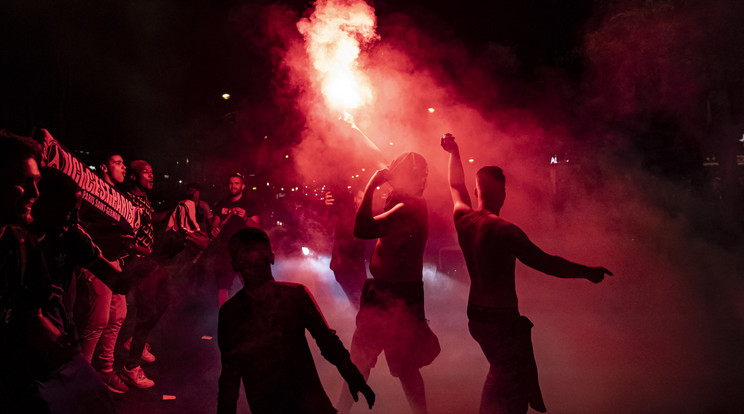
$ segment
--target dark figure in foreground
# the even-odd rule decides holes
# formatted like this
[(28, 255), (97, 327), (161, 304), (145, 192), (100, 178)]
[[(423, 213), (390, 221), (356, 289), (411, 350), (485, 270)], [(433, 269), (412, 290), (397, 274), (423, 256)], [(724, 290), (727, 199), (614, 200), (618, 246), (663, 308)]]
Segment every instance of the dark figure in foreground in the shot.
[(113, 402), (107, 390), (94, 371), (71, 341), (71, 335), (65, 331), (64, 317), (65, 313), (61, 300), (62, 289), (52, 284), (41, 248), (35, 236), (24, 228), (33, 221), (31, 213), (33, 205), (39, 195), (37, 184), (41, 178), (38, 166), (39, 145), (29, 139), (0, 137), (0, 409), (4, 413), (61, 413), (114, 412)]
[(315, 339), (324, 357), (338, 368), (356, 401), (360, 391), (365, 397), (371, 409), (375, 396), (351, 360), (349, 354), (333, 330), (328, 327), (312, 297), (303, 285), (274, 281), (271, 270), (274, 259), (268, 236), (264, 231), (256, 228), (239, 230), (229, 241), (228, 247), (234, 269), (243, 276), (244, 287), (221, 307), (219, 314), (218, 341), (221, 353), (222, 369), (219, 381), (218, 414), (235, 414), (241, 378), (252, 414), (274, 414), (281, 413), (304, 414), (330, 414), (336, 412), (321, 385), (305, 335), (306, 328)]
[[(440, 352), (438, 339), (430, 329), (425, 318), (423, 280), (423, 255), (428, 236), (428, 212), (426, 202), (422, 196), (428, 174), (427, 162), (420, 154), (410, 152), (402, 154), (391, 163), (389, 169), (378, 170), (369, 181), (356, 216), (354, 234), (361, 239), (377, 239), (370, 262), (370, 272), (374, 278), (365, 281), (352, 344), (352, 359), (366, 378), (375, 364), (380, 353), (384, 351), (391, 375), (400, 379), (403, 390), (414, 413), (423, 414), (427, 412), (424, 382), (419, 370), (433, 361)], [(374, 216), (372, 210), (373, 197), (376, 189), (388, 181), (393, 189), (381, 214)], [(339, 406), (341, 412), (348, 412), (351, 403), (343, 393)]]
[(505, 178), (500, 167), (490, 166), (479, 169), (476, 179), (477, 210), (472, 209), (458, 147), (452, 135), (446, 134), (441, 141), (442, 148), (449, 153), (449, 180), (454, 207), (454, 219), (460, 245), (465, 257), (471, 281), (467, 313), (471, 335), (478, 342), (490, 364), (490, 369), (484, 385), (480, 410), (480, 414), (522, 414), (527, 412), (528, 404), (541, 413), (546, 411), (539, 386), (530, 333), (533, 324), (525, 317), (519, 314), (515, 283), (515, 263), (517, 258), (526, 265), (545, 273), (562, 278), (583, 278), (595, 283), (601, 282), (610, 271), (603, 267), (590, 267), (574, 263), (560, 257), (549, 255), (533, 244), (521, 229), (498, 216), (505, 199)]

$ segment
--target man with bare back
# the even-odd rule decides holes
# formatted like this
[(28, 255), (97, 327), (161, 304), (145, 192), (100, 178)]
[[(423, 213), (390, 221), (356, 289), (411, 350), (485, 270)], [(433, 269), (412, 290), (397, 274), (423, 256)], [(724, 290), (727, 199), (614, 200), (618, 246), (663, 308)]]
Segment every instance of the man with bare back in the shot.
[(546, 412), (539, 386), (531, 339), (532, 321), (519, 314), (515, 283), (515, 269), (516, 259), (537, 270), (561, 278), (583, 278), (597, 284), (612, 272), (603, 267), (590, 267), (574, 263), (560, 257), (549, 255), (533, 244), (521, 229), (498, 216), (505, 199), (505, 178), (501, 168), (493, 166), (482, 167), (477, 173), (476, 182), (477, 209), (472, 209), (458, 147), (452, 135), (446, 134), (441, 140), (441, 145), (449, 154), (449, 181), (454, 207), (454, 219), (460, 246), (464, 254), (471, 281), (467, 312), (470, 333), (479, 344), (490, 364), (490, 369), (484, 385), (479, 414), (525, 414), (529, 406), (540, 412)]

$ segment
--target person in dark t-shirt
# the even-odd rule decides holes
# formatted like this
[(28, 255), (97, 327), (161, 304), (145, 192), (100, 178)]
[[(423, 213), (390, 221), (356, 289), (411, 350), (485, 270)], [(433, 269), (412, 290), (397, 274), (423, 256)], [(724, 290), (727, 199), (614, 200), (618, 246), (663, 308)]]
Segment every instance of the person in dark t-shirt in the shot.
[(351, 360), (348, 352), (334, 331), (330, 329), (309, 292), (302, 284), (274, 281), (271, 270), (274, 259), (268, 235), (259, 228), (247, 228), (237, 232), (229, 241), (229, 251), (233, 268), (244, 278), (244, 288), (225, 303), (219, 311), (218, 336), (222, 367), (219, 379), (218, 414), (235, 414), (241, 379), (251, 412), (255, 414), (332, 414), (336, 412), (322, 386), (306, 338), (306, 329), (313, 336), (324, 358), (335, 365), (347, 384), (352, 397), (357, 401), (359, 391), (363, 394), (371, 410), (375, 395)]
[(236, 273), (229, 265), (230, 260), (227, 250), (227, 242), (237, 231), (247, 227), (260, 227), (258, 209), (255, 202), (244, 194), (245, 187), (244, 178), (241, 174), (237, 173), (229, 177), (228, 186), (229, 196), (217, 202), (213, 209), (214, 218), (212, 224), (211, 235), (218, 240), (212, 247), (214, 262), (213, 268), (218, 290), (218, 305), (222, 306), (228, 299), (228, 290), (235, 279)]

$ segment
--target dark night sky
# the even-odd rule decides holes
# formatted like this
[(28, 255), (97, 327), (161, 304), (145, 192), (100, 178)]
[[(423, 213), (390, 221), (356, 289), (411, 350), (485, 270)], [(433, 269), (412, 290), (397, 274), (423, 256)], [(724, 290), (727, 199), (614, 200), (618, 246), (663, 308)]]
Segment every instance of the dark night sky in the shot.
[[(46, 128), (69, 148), (91, 152), (86, 162), (112, 150), (122, 152), (126, 159), (146, 158), (160, 171), (172, 168), (177, 159), (223, 159), (234, 154), (230, 145), (235, 142), (235, 114), (242, 114), (242, 128), (251, 137), (245, 143), (251, 144), (269, 134), (274, 139), (272, 151), (283, 153), (283, 148), (296, 142), (302, 119), (292, 109), (277, 103), (273, 62), (268, 57), (267, 48), (272, 45), (255, 41), (261, 34), (261, 8), (276, 2), (234, 0), (206, 1), (147, 0), (130, 2), (4, 0), (0, 6), (0, 125), (22, 133), (33, 126)], [(626, 1), (570, 0), (432, 2), (381, 0), (374, 3), (381, 35), (385, 37), (390, 23), (403, 13), (412, 19), (422, 32), (436, 39), (456, 40), (471, 56), (486, 55), (495, 46), (511, 51), (517, 67), (503, 79), (499, 104), (528, 107), (545, 86), (562, 89), (559, 100), (533, 110), (541, 116), (552, 116), (551, 107), (592, 107), (587, 93), (587, 35), (608, 22), (617, 22), (612, 16), (634, 8), (649, 13), (669, 5), (679, 22), (685, 15), (703, 16), (716, 6), (733, 4), (727, 0), (704, 2), (690, 0)], [(701, 154), (715, 152), (716, 146), (706, 142), (693, 149), (678, 137), (681, 129), (707, 135), (705, 99), (698, 97), (691, 127), (679, 124), (689, 116), (644, 109), (628, 117), (607, 120), (610, 127), (632, 136), (646, 163), (670, 176), (688, 175), (686, 171), (699, 164)], [(691, 55), (693, 61), (714, 57), (706, 72), (722, 78), (711, 82), (719, 97), (708, 104), (717, 115), (734, 112), (733, 118), (742, 118), (741, 77), (737, 75), (742, 67), (740, 32), (734, 29), (741, 18), (716, 26), (702, 18), (694, 16), (693, 37), (705, 24), (703, 38), (715, 43), (704, 48), (708, 56)], [(299, 16), (311, 9), (312, 3), (298, 0), (283, 3)], [(661, 60), (652, 48), (648, 58), (654, 62), (638, 69), (656, 71)], [(488, 90), (477, 90), (470, 97), (473, 101), (489, 101)], [(603, 69), (616, 70), (627, 57), (619, 56), (614, 60), (608, 52), (610, 66)], [(675, 163), (666, 163), (665, 150), (683, 144), (675, 154)], [(614, 82), (613, 78), (602, 79), (597, 65), (592, 75), (601, 82)], [(643, 72), (633, 88), (643, 89)], [(566, 85), (557, 86), (550, 76), (558, 76)], [(671, 55), (688, 65), (691, 57)], [(742, 119), (724, 119), (721, 124), (735, 124)], [(613, 40), (611, 31), (605, 31), (604, 41)], [(228, 91), (233, 97), (227, 101), (220, 99)], [(203, 169), (195, 174), (211, 175)]]
[[(271, 107), (271, 64), (262, 55), (262, 51), (244, 42), (230, 18), (231, 12), (241, 5), (257, 5), (270, 2), (198, 1), (68, 2), (10, 0), (2, 3), (2, 106), (0, 124), (22, 131), (31, 126), (45, 127), (71, 148), (104, 151), (114, 147), (137, 157), (166, 158), (202, 150), (202, 136), (218, 137), (220, 118), (239, 107)], [(566, 58), (579, 40), (579, 28), (589, 17), (591, 8), (588, 0), (566, 2), (530, 1), (492, 3), (476, 1), (427, 3), (408, 1), (381, 1), (376, 4), (378, 18), (400, 12), (416, 16), (421, 25), (438, 35), (457, 37), (476, 47), (495, 42), (514, 47), (526, 73), (538, 65), (552, 65), (575, 71), (581, 64)], [(309, 2), (293, 1), (288, 5), (299, 13), (309, 8)], [(220, 100), (222, 91), (229, 91), (234, 98), (227, 102)], [(248, 31), (258, 22), (241, 22)], [(274, 129), (272, 125), (257, 125), (259, 129)]]

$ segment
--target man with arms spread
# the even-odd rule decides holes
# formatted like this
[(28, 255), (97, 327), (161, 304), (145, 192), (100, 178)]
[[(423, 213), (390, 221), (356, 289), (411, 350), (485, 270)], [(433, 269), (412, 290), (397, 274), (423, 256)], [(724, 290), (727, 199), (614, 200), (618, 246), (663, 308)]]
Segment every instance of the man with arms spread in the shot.
[(229, 241), (228, 247), (234, 270), (241, 273), (245, 287), (224, 304), (219, 311), (218, 342), (221, 353), (222, 369), (219, 381), (218, 414), (235, 414), (241, 378), (252, 414), (332, 414), (336, 412), (321, 385), (305, 335), (305, 329), (314, 337), (325, 359), (335, 365), (346, 382), (355, 401), (361, 391), (371, 408), (374, 402), (374, 394), (350, 359), (349, 354), (333, 330), (329, 328), (308, 290), (301, 284), (274, 281), (271, 270), (274, 259), (268, 236), (262, 229), (247, 228), (237, 232)]
[(213, 210), (214, 216), (211, 233), (219, 241), (214, 247), (214, 272), (218, 289), (218, 303), (221, 307), (228, 299), (228, 290), (231, 286), (235, 277), (236, 273), (229, 265), (230, 259), (227, 253), (227, 242), (238, 230), (248, 227), (260, 227), (259, 222), (258, 209), (254, 201), (244, 195), (245, 185), (242, 174), (236, 173), (229, 177), (228, 188), (230, 196), (217, 202)]
[(446, 134), (441, 140), (442, 148), (449, 153), (449, 181), (454, 207), (454, 218), (460, 246), (464, 254), (471, 281), (467, 313), (470, 333), (479, 344), (490, 364), (490, 369), (484, 385), (479, 414), (525, 414), (529, 405), (539, 412), (546, 412), (539, 386), (530, 333), (532, 322), (519, 314), (515, 283), (515, 259), (539, 271), (562, 278), (583, 278), (595, 283), (601, 282), (609, 271), (602, 267), (589, 267), (571, 262), (560, 257), (549, 255), (533, 244), (521, 229), (498, 216), (505, 199), (505, 179), (501, 168), (493, 166), (482, 167), (477, 173), (476, 182), (477, 210), (472, 209), (458, 147), (452, 135)]
[[(428, 211), (423, 192), (428, 174), (427, 161), (419, 154), (411, 152), (401, 155), (392, 161), (388, 169), (378, 170), (369, 181), (355, 219), (354, 236), (363, 239), (377, 239), (370, 262), (370, 272), (374, 278), (365, 281), (362, 293), (359, 312), (356, 319), (356, 328), (352, 341), (352, 359), (366, 378), (375, 364), (380, 353), (384, 351), (391, 375), (400, 379), (403, 390), (414, 413), (423, 414), (427, 412), (424, 382), (419, 370), (433, 361), (440, 351), (438, 339), (430, 329), (425, 318), (423, 282), (423, 255), (428, 236)], [(373, 216), (372, 207), (375, 190), (387, 181), (393, 189), (381, 214)], [(345, 392), (339, 404), (341, 412), (348, 412), (350, 402)]]

